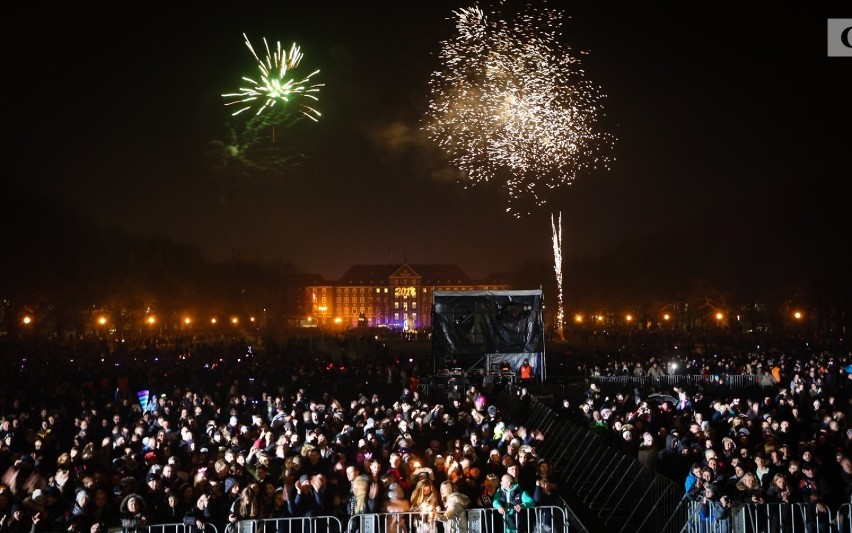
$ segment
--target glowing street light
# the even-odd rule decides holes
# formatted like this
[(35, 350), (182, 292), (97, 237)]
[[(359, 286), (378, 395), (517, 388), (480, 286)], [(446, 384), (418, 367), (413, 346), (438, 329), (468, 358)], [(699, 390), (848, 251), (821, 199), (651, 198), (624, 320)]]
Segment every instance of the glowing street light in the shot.
[(721, 321), (724, 317), (724, 316), (721, 312), (717, 312), (715, 315), (715, 317), (717, 321)]
[(187, 317), (185, 317), (183, 321), (186, 326), (187, 324), (187, 326), (191, 324), (191, 318)]
[(671, 317), (670, 316), (668, 313), (666, 313), (663, 315), (663, 319), (666, 321), (669, 321)]
[(215, 325), (217, 323), (217, 319), (214, 317), (215, 318), (211, 318), (211, 324)]
[(237, 325), (238, 323), (238, 318), (236, 317), (232, 317), (231, 320), (231, 322), (233, 325)]
[(796, 320), (800, 320), (803, 318), (803, 314), (799, 311), (795, 311), (793, 314), (793, 315)]
[(627, 322), (632, 322), (633, 318), (633, 317), (631, 314), (627, 314), (626, 317), (625, 316)]
[(105, 326), (107, 322), (107, 318), (104, 316), (100, 316), (97, 320), (98, 324), (101, 326)]
[(151, 315), (147, 317), (146, 321), (149, 325), (153, 325), (156, 323), (156, 319), (155, 316)]
[(22, 322), (24, 325), (28, 325), (32, 323), (32, 319), (30, 316), (26, 315), (22, 318)]
[(576, 324), (577, 323), (582, 323), (583, 321), (583, 316), (580, 314), (575, 314), (574, 319)]

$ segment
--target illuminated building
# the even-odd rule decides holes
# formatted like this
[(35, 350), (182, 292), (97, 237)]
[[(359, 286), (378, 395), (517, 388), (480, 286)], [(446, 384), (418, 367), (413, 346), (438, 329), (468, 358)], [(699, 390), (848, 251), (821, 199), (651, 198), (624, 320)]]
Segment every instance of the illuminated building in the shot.
[(307, 307), (309, 314), (302, 322), (302, 326), (335, 327), (386, 327), (402, 330), (430, 328), (432, 296), (433, 290), (504, 290), (509, 288), (506, 284), (496, 281), (473, 280), (456, 265), (411, 265), (404, 263), (389, 265), (353, 265), (338, 281), (306, 286)]

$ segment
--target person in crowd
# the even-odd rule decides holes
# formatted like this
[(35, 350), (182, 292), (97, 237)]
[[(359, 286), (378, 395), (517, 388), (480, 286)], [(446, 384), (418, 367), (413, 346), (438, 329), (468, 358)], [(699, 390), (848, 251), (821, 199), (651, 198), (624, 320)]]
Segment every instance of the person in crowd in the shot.
[(504, 474), (501, 479), (500, 488), (493, 503), (493, 507), (502, 515), (503, 519), (504, 530), (508, 533), (514, 533), (521, 530), (526, 531), (529, 529), (530, 522), (524, 510), (533, 507), (535, 503), (531, 496), (522, 490), (514, 477), (509, 474)]
[(0, 515), (0, 532), (5, 533), (31, 533), (33, 526), (33, 522), (25, 508), (20, 503), (11, 503), (4, 514)]
[(213, 518), (210, 508), (210, 495), (203, 493), (198, 496), (194, 506), (185, 512), (182, 522), (187, 528), (190, 533), (203, 533), (207, 525), (212, 522)]
[(229, 523), (234, 525), (239, 522), (245, 520), (254, 520), (263, 518), (263, 512), (262, 503), (260, 499), (260, 487), (257, 482), (253, 481), (247, 484), (240, 492), (238, 498), (233, 502), (228, 519)]
[(92, 501), (88, 491), (84, 487), (77, 490), (72, 507), (68, 514), (67, 523), (67, 530), (76, 532), (89, 533), (90, 529), (95, 523), (92, 511)]
[(123, 499), (120, 508), (121, 516), (120, 520), (122, 531), (129, 533), (139, 533), (146, 531), (150, 521), (147, 512), (145, 500), (141, 495), (135, 493), (127, 496)]
[(497, 474), (491, 473), (486, 476), (481, 486), (480, 494), (475, 502), (475, 506), (481, 508), (492, 508), (497, 492), (500, 487), (500, 478)]
[(700, 500), (698, 512), (700, 531), (710, 532), (727, 533), (733, 530), (730, 520), (731, 510), (732, 505), (730, 497), (726, 495), (720, 495), (716, 485), (711, 483), (704, 487), (704, 492)]
[(402, 487), (397, 484), (390, 484), (388, 488), (386, 500), (381, 504), (380, 509), (382, 513), (386, 514), (384, 528), (387, 533), (411, 533), (413, 529), (410, 515), (402, 514), (411, 511), (411, 504), (405, 497)]
[(470, 505), (470, 499), (464, 494), (458, 491), (453, 483), (448, 481), (445, 481), (440, 484), (440, 497), (443, 505), (437, 509), (435, 515), (436, 519), (444, 525), (444, 531), (447, 533), (463, 533), (467, 532), (467, 521), (464, 512)]
[(114, 504), (110, 496), (104, 488), (100, 488), (95, 491), (93, 500), (92, 513), (92, 518), (94, 523), (101, 524), (105, 530), (116, 527), (120, 524), (118, 506)]
[(537, 507), (545, 507), (538, 516), (540, 522), (540, 526), (539, 530), (543, 533), (548, 533), (558, 528), (552, 512), (548, 507), (555, 506), (559, 506), (560, 500), (558, 493), (558, 485), (555, 481), (551, 479), (549, 463), (544, 459), (539, 459), (538, 464), (537, 475), (534, 492), (532, 496)]
[(519, 368), (518, 372), (522, 388), (523, 387), (529, 387), (533, 381), (534, 370), (528, 359), (524, 359), (522, 363)]
[(429, 477), (418, 481), (413, 490), (410, 499), (410, 503), (411, 511), (420, 513), (419, 517), (415, 517), (414, 525), (417, 533), (425, 533), (429, 531), (434, 520), (434, 511), (439, 508), (440, 504), (437, 491), (435, 489), (433, 480)]

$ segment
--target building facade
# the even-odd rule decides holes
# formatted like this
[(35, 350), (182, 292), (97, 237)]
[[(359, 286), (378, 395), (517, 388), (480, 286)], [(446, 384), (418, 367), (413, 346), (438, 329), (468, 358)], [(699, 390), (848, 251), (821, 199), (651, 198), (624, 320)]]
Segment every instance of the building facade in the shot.
[(308, 315), (301, 325), (332, 328), (373, 327), (387, 327), (404, 331), (430, 329), (433, 290), (505, 290), (510, 287), (490, 276), (488, 280), (471, 280), (457, 265), (411, 265), (404, 263), (393, 265), (354, 265), (338, 281), (306, 286), (306, 307)]

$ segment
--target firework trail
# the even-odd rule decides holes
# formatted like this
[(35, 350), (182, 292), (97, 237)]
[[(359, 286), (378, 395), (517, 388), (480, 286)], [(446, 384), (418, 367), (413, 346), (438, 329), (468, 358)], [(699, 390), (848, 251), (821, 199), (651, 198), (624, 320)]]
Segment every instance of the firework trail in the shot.
[(255, 60), (260, 71), (260, 76), (257, 80), (247, 77), (241, 78), (251, 85), (244, 87), (240, 87), (238, 92), (221, 95), (232, 100), (225, 104), (240, 106), (232, 115), (237, 115), (249, 109), (256, 108), (256, 115), (281, 106), (289, 108), (288, 104), (292, 101), (302, 115), (317, 122), (321, 114), (312, 104), (318, 100), (317, 93), (324, 84), (311, 83), (311, 78), (319, 73), (319, 69), (301, 78), (293, 76), (303, 57), (299, 47), (294, 43), (288, 52), (281, 47), (281, 42), (277, 42), (274, 50), (270, 50), (267, 40), (263, 38), (266, 54), (263, 60), (259, 57), (247, 36), (244, 33), (245, 43)]
[(556, 329), (561, 338), (563, 337), (564, 321), (563, 294), (562, 255), (562, 232), (561, 213), (560, 211), (557, 225), (554, 220), (553, 214), (551, 214), (551, 219), (552, 239), (554, 259), (554, 268), (557, 285), (557, 312)]
[(527, 6), (516, 16), (504, 20), (498, 12), (487, 13), (477, 6), (454, 11), (456, 37), (442, 42), (439, 57), (442, 67), (430, 76), (430, 101), (423, 124), (428, 136), (444, 150), (451, 164), (464, 172), (472, 186), (493, 180), (502, 182), (508, 194), (508, 211), (518, 218), (525, 213), (520, 204), (529, 199), (536, 207), (544, 204), (546, 191), (570, 183), (582, 172), (600, 167), (608, 169), (613, 137), (598, 129), (598, 118), (603, 115), (603, 94), (587, 80), (578, 60), (569, 47), (560, 41), (563, 12), (550, 9), (538, 9)]

